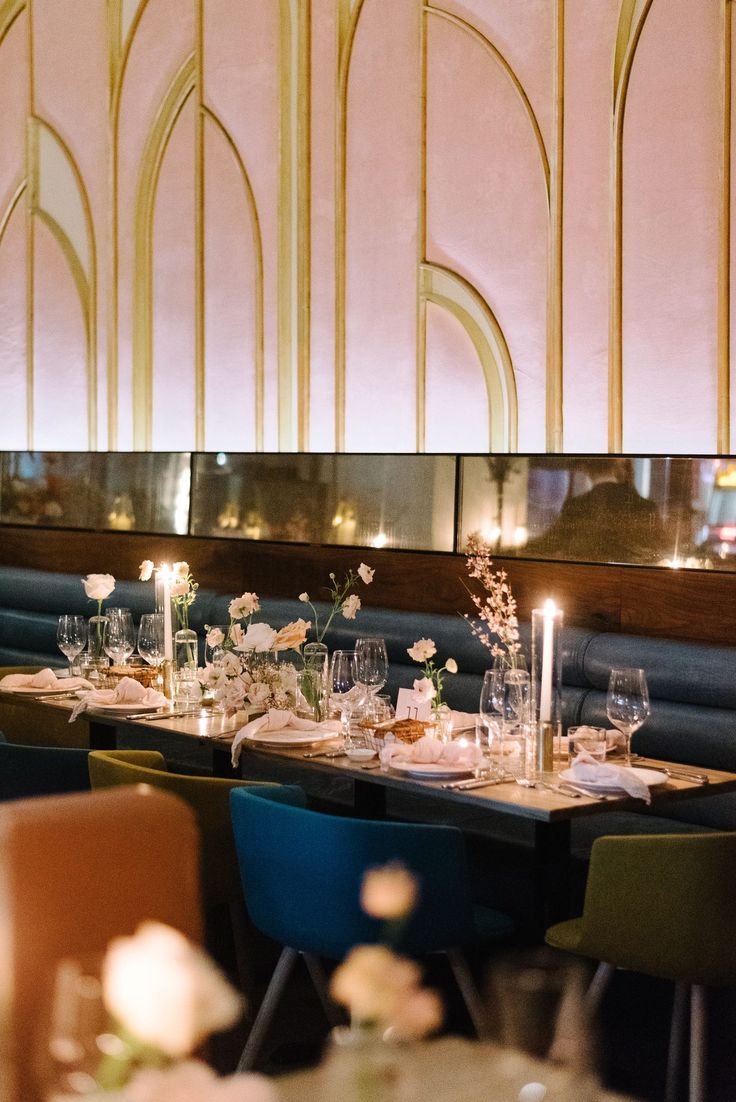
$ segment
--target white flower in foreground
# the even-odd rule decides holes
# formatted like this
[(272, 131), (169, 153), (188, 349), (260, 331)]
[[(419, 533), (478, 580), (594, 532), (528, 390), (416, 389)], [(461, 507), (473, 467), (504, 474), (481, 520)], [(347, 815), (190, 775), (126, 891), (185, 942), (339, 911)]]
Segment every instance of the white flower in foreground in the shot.
[(256, 623), (248, 626), (241, 645), (243, 650), (249, 651), (253, 650), (257, 652), (265, 652), (273, 649), (273, 643), (276, 638), (277, 632), (267, 624), (263, 623)]
[(139, 581), (149, 581), (152, 576), (154, 568), (154, 564), (152, 560), (148, 559), (144, 559), (139, 566)]
[(226, 651), (222, 656), (220, 663), (222, 671), (229, 678), (237, 677), (241, 670), (241, 659), (239, 655), (235, 654), (231, 651)]
[(358, 566), (357, 572), (362, 581), (367, 585), (371, 583), (374, 577), (375, 569), (370, 567), (363, 563)]
[(246, 592), (239, 597), (232, 600), (227, 608), (231, 619), (243, 619), (260, 610), (260, 602), (256, 593)]
[(344, 961), (333, 973), (330, 988), (331, 994), (336, 1001), (348, 1008), (353, 1018), (364, 1021), (388, 1021), (395, 1006), (397, 996), (407, 994), (417, 986), (420, 976), (419, 967), (412, 961), (398, 957), (383, 945), (359, 945), (352, 949)]
[(255, 705), (265, 704), (271, 694), (270, 686), (263, 682), (254, 682), (246, 694), (249, 702)]
[(91, 599), (97, 601), (105, 600), (113, 591), (115, 587), (115, 578), (109, 574), (89, 574), (82, 580), (86, 596)]
[(423, 638), (416, 641), (411, 647), (407, 649), (407, 652), (412, 659), (417, 662), (424, 662), (428, 660), (436, 654), (436, 646), (433, 640)]
[(185, 580), (190, 573), (190, 567), (187, 561), (181, 561), (173, 563), (172, 571), (176, 578)]
[(445, 669), (450, 673), (455, 675), (458, 671), (458, 666), (456, 661), (452, 658), (448, 658), (445, 664)]
[(417, 705), (425, 703), (434, 699), (436, 691), (436, 687), (430, 678), (425, 677), (423, 678), (414, 680), (413, 685), (414, 695), (414, 699)]
[(364, 876), (361, 890), (361, 905), (364, 911), (373, 917), (381, 919), (394, 919), (404, 917), (413, 909), (417, 901), (418, 885), (416, 878), (402, 863), (395, 861), (384, 866), (368, 869)]
[(352, 594), (346, 598), (341, 607), (341, 611), (344, 618), (350, 620), (355, 619), (357, 613), (361, 606), (361, 601), (358, 595)]
[(308, 592), (304, 591), (299, 596), (298, 600), (307, 604), (310, 600)]
[(125, 1097), (128, 1102), (276, 1102), (277, 1097), (275, 1089), (267, 1079), (257, 1075), (235, 1075), (220, 1079), (210, 1068), (198, 1061), (184, 1061), (166, 1070), (148, 1069), (136, 1073), (125, 1090)]
[(120, 1024), (140, 1041), (155, 1047), (170, 1057), (182, 1057), (194, 1050), (211, 1033), (227, 1028), (237, 1020), (243, 1010), (240, 998), (205, 954), (176, 930), (157, 922), (144, 922), (132, 937), (115, 938), (110, 944), (104, 958), (102, 973), (103, 997), (107, 1010)]
[(218, 627), (211, 627), (206, 634), (206, 643), (211, 649), (221, 645), (224, 641), (225, 637), (223, 631)]
[(170, 590), (170, 595), (172, 598), (184, 596), (188, 594), (190, 588), (189, 583), (185, 578), (177, 577), (172, 584)]
[(428, 989), (416, 989), (397, 1001), (392, 1014), (389, 1029), (389, 1034), (403, 1041), (418, 1040), (436, 1031), (441, 1026), (443, 1019), (443, 1009), (441, 999), (435, 991)]
[(286, 625), (278, 631), (274, 640), (272, 649), (279, 651), (283, 650), (296, 649), (302, 645), (306, 640), (306, 636), (307, 632), (311, 626), (311, 621), (307, 621), (300, 619)]

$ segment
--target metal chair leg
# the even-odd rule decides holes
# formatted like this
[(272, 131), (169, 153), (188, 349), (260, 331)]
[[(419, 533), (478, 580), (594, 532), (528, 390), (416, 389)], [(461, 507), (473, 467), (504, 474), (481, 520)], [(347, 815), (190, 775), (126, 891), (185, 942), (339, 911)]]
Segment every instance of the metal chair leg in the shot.
[(302, 953), (302, 956), (318, 996), (329, 1025), (333, 1027), (343, 1024), (343, 1018), (329, 995), (326, 976), (320, 960), (312, 954)]
[(489, 1032), (487, 1020), (486, 1009), (481, 998), (469, 967), (462, 952), (457, 949), (451, 949), (446, 952), (449, 963), (479, 1040), (489, 1040)]
[(694, 984), (691, 988), (690, 1033), (689, 1102), (706, 1102), (707, 1093), (706, 1072), (706, 992), (703, 986)]
[(237, 1066), (237, 1072), (250, 1071), (256, 1059), (298, 955), (296, 950), (285, 946), (279, 958)]
[(688, 1007), (689, 986), (684, 983), (675, 983), (675, 989), (668, 1052), (665, 1091), (665, 1102), (677, 1102), (679, 1073), (682, 1067), (683, 1059), (683, 1046)]
[(616, 970), (614, 966), (605, 962), (600, 962), (593, 977), (585, 995), (585, 1010), (592, 1015), (597, 1013), (604, 995)]

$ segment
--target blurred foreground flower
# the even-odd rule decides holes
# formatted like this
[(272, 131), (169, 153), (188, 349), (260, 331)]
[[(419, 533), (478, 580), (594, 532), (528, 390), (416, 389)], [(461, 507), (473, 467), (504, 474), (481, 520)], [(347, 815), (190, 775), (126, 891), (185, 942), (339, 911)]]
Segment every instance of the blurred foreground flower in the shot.
[(265, 1078), (257, 1075), (235, 1075), (220, 1079), (203, 1063), (196, 1061), (185, 1061), (165, 1070), (146, 1069), (135, 1074), (125, 1091), (126, 1102), (276, 1102), (276, 1091)]

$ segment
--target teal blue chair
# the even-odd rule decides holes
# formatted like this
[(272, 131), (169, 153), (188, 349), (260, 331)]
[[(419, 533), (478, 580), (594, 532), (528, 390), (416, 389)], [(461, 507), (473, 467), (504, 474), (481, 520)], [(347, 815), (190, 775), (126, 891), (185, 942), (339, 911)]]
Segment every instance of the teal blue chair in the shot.
[(304, 793), (298, 786), (263, 786), (257, 789), (235, 789), (230, 797), (235, 840), (246, 905), (254, 926), (284, 947), (241, 1056), (239, 1071), (252, 1067), (295, 962), (300, 955), (305, 962), (329, 1020), (334, 1021), (334, 1010), (328, 998), (320, 958), (339, 962), (353, 945), (379, 941), (381, 924), (364, 913), (360, 906), (361, 885), (365, 869), (399, 860), (418, 877), (421, 896), (396, 948), (411, 956), (445, 952), (478, 1035), (486, 1036), (485, 1012), (462, 949), (507, 939), (514, 931), (509, 916), (473, 904), (465, 846), (461, 831), (455, 827), (360, 820), (308, 810)]
[(0, 801), (89, 790), (88, 759), (89, 751), (82, 749), (22, 745), (0, 741)]

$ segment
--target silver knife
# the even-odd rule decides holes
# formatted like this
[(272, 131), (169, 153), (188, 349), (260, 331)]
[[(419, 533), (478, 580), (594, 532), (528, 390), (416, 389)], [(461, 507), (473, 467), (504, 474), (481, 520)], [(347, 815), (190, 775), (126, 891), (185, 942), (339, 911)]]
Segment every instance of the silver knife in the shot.
[(504, 783), (504, 779), (494, 778), (477, 779), (442, 783), (440, 787), (444, 789), (462, 791), (491, 786)]
[(127, 720), (142, 720), (144, 719), (160, 721), (166, 719), (200, 714), (200, 709), (189, 709), (180, 711), (143, 712), (120, 716), (121, 719)]

